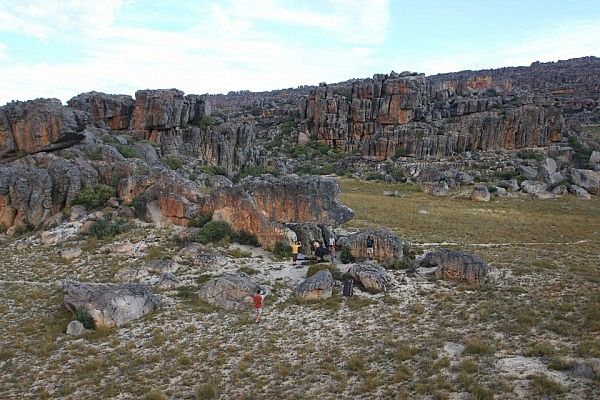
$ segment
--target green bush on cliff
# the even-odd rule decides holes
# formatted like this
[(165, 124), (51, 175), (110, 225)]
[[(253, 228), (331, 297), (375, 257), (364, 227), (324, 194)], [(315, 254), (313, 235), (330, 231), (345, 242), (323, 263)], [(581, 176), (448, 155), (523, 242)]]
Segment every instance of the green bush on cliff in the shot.
[(79, 192), (74, 201), (74, 204), (84, 205), (87, 208), (96, 208), (103, 205), (109, 198), (116, 195), (116, 189), (110, 186), (102, 184), (98, 184), (94, 185), (85, 187)]
[(180, 159), (176, 157), (172, 156), (167, 156), (162, 159), (161, 162), (163, 165), (171, 169), (172, 170), (177, 170), (182, 167), (183, 163), (184, 162)]
[(250, 233), (245, 230), (240, 230), (240, 231), (233, 233), (232, 238), (233, 241), (243, 245), (246, 245), (255, 247), (259, 247), (259, 243), (257, 238), (254, 234)]
[(231, 229), (228, 223), (224, 221), (209, 221), (202, 227), (197, 237), (197, 241), (204, 244), (217, 242), (223, 239), (231, 236)]
[(212, 220), (213, 215), (213, 211), (210, 211), (205, 214), (202, 214), (198, 215), (191, 220), (189, 224), (190, 227), (203, 228), (208, 222)]
[(291, 257), (291, 246), (283, 242), (279, 241), (274, 244), (273, 251), (272, 251), (275, 256), (281, 258), (287, 258)]
[(134, 146), (130, 145), (119, 144), (115, 146), (119, 152), (120, 153), (126, 158), (140, 158), (140, 156), (139, 152)]

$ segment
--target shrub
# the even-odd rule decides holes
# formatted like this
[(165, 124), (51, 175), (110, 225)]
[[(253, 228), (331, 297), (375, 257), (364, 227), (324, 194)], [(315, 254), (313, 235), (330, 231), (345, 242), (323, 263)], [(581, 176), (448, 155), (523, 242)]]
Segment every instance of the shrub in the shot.
[(521, 158), (522, 159), (533, 159), (539, 161), (543, 160), (545, 157), (545, 155), (541, 153), (534, 150), (528, 149), (530, 150), (523, 150), (517, 153), (517, 157)]
[(255, 247), (259, 247), (259, 243), (257, 238), (255, 235), (244, 230), (239, 230), (241, 231), (236, 232), (232, 235), (232, 239), (233, 241), (243, 245), (247, 245)]
[(206, 243), (217, 242), (231, 235), (231, 229), (228, 223), (224, 221), (209, 221), (202, 227), (197, 237), (197, 241), (206, 244)]
[(217, 124), (217, 120), (213, 117), (209, 115), (206, 115), (202, 117), (199, 122), (198, 125), (205, 128), (209, 126), (215, 125)]
[(109, 221), (105, 219), (101, 219), (93, 223), (90, 230), (91, 235), (99, 239), (103, 239), (111, 237), (123, 232), (128, 229), (128, 224), (123, 220)]
[(79, 309), (75, 314), (75, 320), (81, 322), (85, 329), (95, 329), (95, 323), (93, 319), (87, 311)]
[(0, 223), (0, 234), (6, 232), (7, 228), (4, 224)]
[(351, 250), (348, 246), (341, 246), (340, 251), (340, 259), (343, 264), (345, 264), (352, 263), (356, 261), (356, 258), (352, 255)]
[(291, 133), (295, 126), (294, 121), (290, 120), (286, 121), (280, 125), (280, 131), (283, 135), (287, 136)]
[(203, 165), (205, 166), (200, 167), (200, 170), (204, 173), (208, 174), (209, 175), (220, 175), (227, 176), (227, 170), (225, 167), (221, 166)]
[(169, 157), (164, 157), (161, 161), (162, 164), (172, 170), (177, 170), (182, 167), (183, 163), (184, 162), (180, 159), (176, 157), (172, 156), (167, 156)]
[(116, 144), (116, 149), (126, 158), (140, 158), (140, 155), (138, 150), (133, 146), (132, 145), (118, 144), (117, 146)]
[(219, 381), (214, 378), (209, 378), (206, 382), (198, 386), (195, 392), (195, 396), (196, 400), (210, 400), (218, 398), (219, 394)]
[(287, 258), (291, 257), (291, 249), (290, 245), (280, 241), (279, 241), (277, 242), (276, 242), (273, 248), (273, 254), (278, 257), (281, 258)]
[(142, 219), (144, 218), (146, 210), (146, 204), (153, 200), (152, 196), (148, 192), (144, 192), (133, 199), (133, 201), (129, 205), (134, 208), (134, 214), (137, 218)]
[(96, 184), (96, 185), (84, 187), (78, 194), (74, 201), (75, 204), (83, 205), (87, 208), (96, 208), (102, 205), (111, 197), (116, 196), (116, 189), (110, 186), (102, 184)]
[(210, 221), (211, 221), (213, 216), (213, 212), (209, 211), (208, 213), (198, 215), (191, 220), (189, 224), (190, 227), (202, 228), (203, 227)]

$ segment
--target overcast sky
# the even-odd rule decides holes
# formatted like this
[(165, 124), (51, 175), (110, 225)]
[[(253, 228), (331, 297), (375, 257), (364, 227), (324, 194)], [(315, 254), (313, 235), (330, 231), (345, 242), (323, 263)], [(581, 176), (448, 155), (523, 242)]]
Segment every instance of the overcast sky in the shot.
[(376, 73), (410, 70), (431, 74), (461, 70), (523, 65), (536, 61), (553, 61), (589, 55), (600, 56), (600, 0), (410, 0), (296, 0), (167, 1), (163, 0), (0, 0), (0, 105), (12, 100), (26, 100), (41, 97), (56, 97), (65, 102), (75, 95), (92, 90), (133, 95), (137, 89), (174, 87), (189, 93), (225, 93), (231, 90), (266, 90), (368, 77)]

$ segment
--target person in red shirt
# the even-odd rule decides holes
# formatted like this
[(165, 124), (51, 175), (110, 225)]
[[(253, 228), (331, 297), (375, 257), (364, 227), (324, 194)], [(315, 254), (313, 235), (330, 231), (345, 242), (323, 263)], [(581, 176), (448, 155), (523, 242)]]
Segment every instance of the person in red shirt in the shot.
[(262, 306), (264, 297), (261, 293), (260, 289), (259, 288), (253, 296), (253, 298), (255, 313), (255, 321), (257, 324), (260, 320), (260, 318), (262, 311)]

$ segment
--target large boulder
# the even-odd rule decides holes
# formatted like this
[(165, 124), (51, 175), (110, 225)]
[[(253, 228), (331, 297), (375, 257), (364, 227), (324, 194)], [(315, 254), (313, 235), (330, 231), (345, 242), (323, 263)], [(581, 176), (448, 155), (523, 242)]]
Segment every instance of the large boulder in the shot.
[[(163, 130), (181, 126), (182, 117), (182, 113), (184, 109), (184, 93), (176, 89), (162, 89), (158, 90), (140, 90), (135, 93), (135, 104), (132, 122), (132, 127), (134, 130), (151, 132), (153, 130)], [(145, 139), (151, 138), (150, 134), (144, 133)]]
[(489, 269), (488, 265), (478, 257), (474, 255), (458, 251), (444, 249), (434, 252), (428, 253), (420, 262), (420, 267), (437, 267), (435, 273), (438, 278), (463, 281), (470, 283), (484, 283)]
[(583, 188), (579, 186), (572, 184), (569, 188), (569, 192), (573, 194), (577, 197), (582, 199), (589, 200), (591, 199), (591, 196), (588, 191), (587, 191)]
[(437, 197), (441, 197), (449, 195), (449, 184), (445, 181), (441, 181), (437, 182), (425, 182), (421, 183), (420, 187), (423, 192)]
[(228, 310), (233, 310), (240, 311), (248, 308), (252, 301), (252, 297), (260, 287), (245, 273), (229, 274), (209, 280), (200, 287), (197, 293), (198, 298), (213, 306)]
[(325, 299), (331, 297), (334, 283), (333, 276), (329, 270), (321, 270), (305, 280), (295, 289), (296, 296), (306, 300), (316, 300)]
[(63, 281), (64, 301), (65, 306), (74, 313), (78, 311), (86, 311), (94, 321), (96, 327), (104, 327), (109, 328), (121, 326), (133, 320), (143, 317), (156, 309), (159, 304), (159, 299), (153, 293), (148, 286), (137, 284), (112, 285), (104, 284), (89, 284), (67, 280)]
[(353, 279), (365, 289), (371, 293), (378, 293), (386, 290), (386, 287), (389, 283), (389, 278), (384, 268), (378, 265), (367, 263), (351, 264), (345, 273), (345, 274)]
[(527, 180), (526, 180), (521, 183), (521, 188), (523, 192), (535, 195), (535, 194), (545, 192), (547, 191), (548, 185), (545, 183), (539, 181)]
[(478, 185), (473, 188), (473, 189), (470, 196), (471, 200), (476, 201), (485, 202), (489, 202), (490, 200), (490, 193), (486, 185)]
[(402, 259), (403, 255), (403, 242), (392, 232), (386, 229), (369, 229), (347, 236), (339, 237), (338, 244), (341, 246), (345, 246), (349, 247), (351, 252), (354, 257), (363, 258), (368, 258), (366, 247), (367, 237), (372, 236), (374, 240), (374, 244), (373, 259), (383, 262), (389, 262), (395, 260)]
[(574, 184), (583, 188), (587, 190), (590, 194), (600, 195), (600, 173), (592, 170), (578, 169), (572, 168), (570, 171), (571, 175), (571, 179)]
[(8, 153), (24, 152), (29, 154), (45, 150), (50, 150), (67, 147), (84, 139), (82, 133), (89, 119), (89, 115), (82, 112), (64, 107), (59, 99), (38, 99), (24, 102), (12, 102), (0, 108), (0, 157)]

